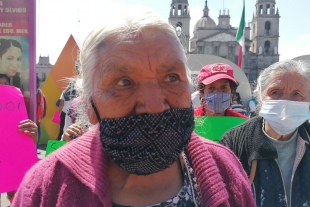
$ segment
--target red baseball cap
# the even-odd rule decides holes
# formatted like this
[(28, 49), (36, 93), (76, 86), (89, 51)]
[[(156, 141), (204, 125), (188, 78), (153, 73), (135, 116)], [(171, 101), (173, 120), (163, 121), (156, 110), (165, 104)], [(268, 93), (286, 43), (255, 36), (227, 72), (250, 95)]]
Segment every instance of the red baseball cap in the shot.
[(198, 77), (198, 83), (203, 83), (204, 85), (208, 85), (220, 79), (227, 79), (232, 81), (236, 84), (238, 85), (237, 81), (234, 78), (233, 71), (232, 67), (226, 64), (222, 63), (215, 63), (217, 64), (212, 64), (204, 66), (200, 71)]

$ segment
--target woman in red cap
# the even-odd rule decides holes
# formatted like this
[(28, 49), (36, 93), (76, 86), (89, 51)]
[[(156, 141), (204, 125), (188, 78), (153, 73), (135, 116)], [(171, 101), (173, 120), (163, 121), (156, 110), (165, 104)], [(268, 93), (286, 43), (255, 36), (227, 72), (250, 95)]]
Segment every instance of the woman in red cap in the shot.
[(243, 118), (247, 118), (247, 117), (230, 109), (229, 109), (231, 102), (231, 96), (232, 92), (236, 91), (238, 86), (238, 82), (234, 78), (233, 71), (232, 67), (226, 64), (218, 63), (204, 66), (200, 71), (198, 78), (198, 89), (200, 94), (202, 105), (195, 109), (194, 116), (234, 116)]

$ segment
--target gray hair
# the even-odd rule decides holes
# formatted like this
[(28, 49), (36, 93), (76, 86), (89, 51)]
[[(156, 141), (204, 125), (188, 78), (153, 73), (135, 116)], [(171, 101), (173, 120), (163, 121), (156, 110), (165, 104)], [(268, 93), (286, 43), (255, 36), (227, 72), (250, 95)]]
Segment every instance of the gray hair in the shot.
[[(308, 82), (308, 86), (310, 87), (310, 65), (303, 61), (299, 61), (291, 60), (288, 60), (290, 59), (278, 62), (271, 65), (267, 68), (263, 70), (258, 78), (257, 83), (257, 85), (255, 91), (257, 94), (257, 99), (260, 103), (262, 101), (262, 97), (263, 93), (267, 87), (270, 83), (270, 79), (271, 80), (277, 75), (281, 73), (288, 72), (295, 72), (299, 74), (305, 78)], [(310, 88), (308, 88), (308, 89), (310, 93)]]
[[(108, 45), (110, 46), (114, 44), (116, 45), (123, 41), (133, 41), (138, 37), (143, 36), (143, 33), (146, 29), (154, 31), (154, 36), (160, 32), (165, 34), (169, 38), (176, 40), (176, 52), (183, 53), (181, 54), (186, 70), (188, 80), (190, 80), (190, 75), (186, 63), (187, 59), (183, 48), (177, 36), (174, 28), (166, 21), (154, 12), (144, 7), (136, 6), (131, 9), (126, 8), (126, 11), (122, 12), (118, 12), (116, 17), (110, 17), (114, 21), (110, 21), (106, 24), (102, 25), (91, 32), (85, 40), (80, 52), (81, 73), (80, 78), (77, 82), (77, 86), (84, 100), (88, 102), (95, 91), (94, 89), (100, 78), (97, 78), (103, 70), (96, 70), (100, 64), (100, 50)], [(106, 66), (100, 66), (100, 68), (104, 68)]]

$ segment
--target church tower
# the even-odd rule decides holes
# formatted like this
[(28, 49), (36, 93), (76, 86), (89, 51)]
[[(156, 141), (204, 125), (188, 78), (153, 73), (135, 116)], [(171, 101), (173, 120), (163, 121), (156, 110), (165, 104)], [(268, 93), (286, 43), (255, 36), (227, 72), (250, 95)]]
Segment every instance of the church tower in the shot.
[(274, 56), (274, 62), (277, 62), (279, 59), (278, 51), (279, 37), (279, 20), (280, 18), (278, 9), (275, 8), (276, 4), (275, 0), (256, 0), (256, 11), (253, 15), (253, 19), (251, 23), (252, 28), (251, 29), (251, 37), (252, 41), (251, 48), (251, 52), (255, 53), (259, 55), (268, 56)]
[(169, 19), (168, 18), (170, 24), (175, 27), (176, 31), (176, 33), (180, 39), (181, 42), (184, 47), (185, 50), (188, 54), (189, 50), (190, 29), (190, 16), (188, 0), (172, 0), (170, 12)]

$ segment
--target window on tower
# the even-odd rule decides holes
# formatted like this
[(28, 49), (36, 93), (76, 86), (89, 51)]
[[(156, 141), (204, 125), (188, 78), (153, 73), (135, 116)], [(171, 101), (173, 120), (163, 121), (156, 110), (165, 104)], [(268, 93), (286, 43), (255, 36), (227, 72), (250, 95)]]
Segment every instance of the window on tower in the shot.
[(182, 15), (182, 5), (178, 5), (178, 15), (177, 13), (178, 16)]
[(176, 29), (176, 33), (178, 37), (181, 37), (182, 33), (182, 24), (183, 23), (179, 22), (176, 24), (176, 28), (174, 29)]
[(270, 49), (270, 41), (266, 40), (268, 41), (265, 41), (264, 45), (265, 53), (269, 53)]
[(173, 6), (172, 13), (174, 15), (176, 15), (176, 11), (174, 10), (176, 10), (175, 7), (176, 6)]
[(184, 15), (187, 15), (188, 14), (187, 10), (187, 6), (184, 6)]
[(263, 5), (260, 5), (259, 10), (259, 14), (263, 14)]
[(271, 24), (270, 21), (266, 21), (265, 24), (265, 31), (266, 35), (269, 35), (270, 33), (271, 28)]
[(267, 4), (267, 14), (271, 14), (270, 5), (271, 4)]

